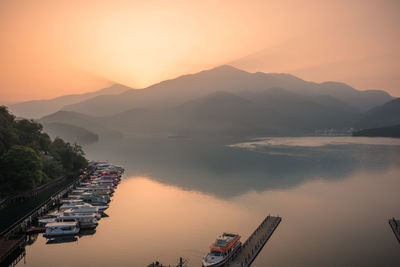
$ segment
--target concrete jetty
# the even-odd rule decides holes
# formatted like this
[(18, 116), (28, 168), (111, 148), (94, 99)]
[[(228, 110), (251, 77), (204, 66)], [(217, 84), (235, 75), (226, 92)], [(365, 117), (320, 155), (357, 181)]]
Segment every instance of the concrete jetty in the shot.
[(391, 227), (398, 241), (400, 242), (400, 220), (395, 220), (397, 219), (393, 218), (389, 220), (389, 224)]
[(250, 266), (260, 252), (271, 236), (279, 224), (281, 222), (282, 218), (278, 216), (267, 216), (243, 244), (241, 248), (232, 258), (225, 266), (234, 267), (246, 267)]

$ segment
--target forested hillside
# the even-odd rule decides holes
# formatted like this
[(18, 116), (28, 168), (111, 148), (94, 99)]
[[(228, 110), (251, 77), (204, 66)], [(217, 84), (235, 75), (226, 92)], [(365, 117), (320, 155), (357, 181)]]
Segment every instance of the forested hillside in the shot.
[(23, 119), (17, 120), (8, 110), (5, 106), (0, 106), (0, 198), (11, 194), (28, 190), (36, 187), (62, 175), (75, 172), (88, 165), (80, 146), (66, 142), (59, 138), (51, 140), (48, 134), (44, 133), (42, 125), (32, 120)]

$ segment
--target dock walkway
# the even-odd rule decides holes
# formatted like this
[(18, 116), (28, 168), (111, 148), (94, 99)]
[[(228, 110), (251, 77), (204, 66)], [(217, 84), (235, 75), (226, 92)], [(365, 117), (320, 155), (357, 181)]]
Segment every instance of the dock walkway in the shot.
[(30, 212), (16, 222), (5, 230), (0, 233), (0, 267), (5, 262), (10, 255), (23, 246), (25, 238), (25, 234), (27, 230), (31, 230), (34, 228), (30, 228), (33, 224), (35, 220), (42, 215), (47, 213), (47, 211), (53, 208), (58, 204), (60, 199), (66, 194), (79, 182), (89, 177), (90, 173), (86, 172), (80, 175), (70, 183), (64, 188), (60, 190), (55, 193), (43, 203), (39, 205)]
[(262, 222), (250, 236), (243, 244), (240, 250), (233, 256), (232, 260), (225, 265), (231, 267), (246, 267), (250, 266), (271, 236), (281, 221), (281, 217), (267, 216)]

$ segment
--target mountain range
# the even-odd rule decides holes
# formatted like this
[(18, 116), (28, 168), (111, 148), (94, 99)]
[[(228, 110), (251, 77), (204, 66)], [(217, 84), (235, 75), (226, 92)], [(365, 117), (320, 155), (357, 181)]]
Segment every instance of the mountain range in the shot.
[(64, 106), (83, 101), (87, 99), (95, 97), (101, 95), (106, 95), (119, 94), (128, 90), (133, 89), (119, 84), (115, 84), (111, 86), (97, 91), (81, 94), (75, 94), (67, 95), (51, 99), (45, 100), (35, 100), (23, 102), (16, 103), (8, 105), (9, 110), (18, 117), (31, 118), (35, 119), (56, 112), (64, 107)]
[[(333, 129), (342, 130), (364, 125), (364, 121), (370, 121), (367, 117), (377, 107), (394, 100), (387, 92), (378, 90), (360, 91), (342, 83), (334, 82), (317, 83), (305, 81), (289, 74), (263, 73), (259, 72), (251, 73), (229, 66), (223, 66), (161, 82), (140, 90), (135, 90), (119, 85), (108, 88), (105, 93), (98, 93), (90, 96), (84, 95), (77, 101), (70, 101), (54, 113), (50, 112), (39, 120), (44, 123), (61, 123), (82, 127), (102, 136), (116, 137), (122, 134), (183, 136), (212, 135), (235, 136), (285, 135), (298, 135), (311, 134), (320, 129)], [(24, 102), (18, 105), (22, 110)], [(57, 101), (48, 99), (50, 104)]]

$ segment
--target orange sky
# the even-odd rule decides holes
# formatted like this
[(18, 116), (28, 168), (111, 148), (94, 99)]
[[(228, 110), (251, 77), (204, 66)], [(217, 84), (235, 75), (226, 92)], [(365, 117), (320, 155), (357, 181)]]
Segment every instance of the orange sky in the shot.
[(317, 81), (333, 80), (346, 82), (359, 89), (384, 89), (396, 96), (400, 96), (400, 25), (398, 17), (400, 13), (400, 1), (367, 0), (353, 1), (338, 0), (332, 1), (271, 1), (263, 0), (241, 1), (230, 0), (174, 1), (119, 1), (81, 0), (77, 1), (31, 0), (1, 0), (0, 5), (0, 102), (47, 98), (66, 94), (93, 91), (112, 82), (118, 82), (137, 88), (141, 88), (162, 80), (227, 63), (249, 71), (288, 72), (308, 80)]

